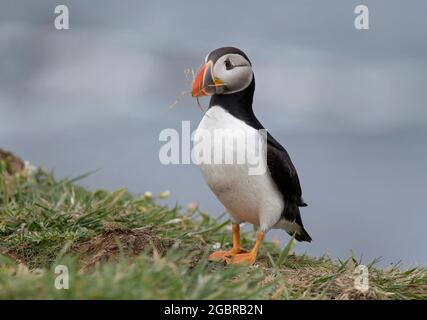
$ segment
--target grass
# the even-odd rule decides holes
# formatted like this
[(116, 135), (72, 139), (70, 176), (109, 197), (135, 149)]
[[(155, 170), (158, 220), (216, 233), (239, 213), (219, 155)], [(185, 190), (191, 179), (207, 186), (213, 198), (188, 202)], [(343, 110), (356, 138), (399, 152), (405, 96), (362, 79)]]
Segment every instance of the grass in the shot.
[[(148, 195), (132, 195), (123, 188), (112, 193), (101, 189), (90, 191), (76, 184), (84, 176), (73, 179), (55, 180), (52, 174), (39, 170), (33, 173), (23, 171), (13, 174), (5, 170), (6, 166), (0, 162), (0, 299), (226, 299), (427, 299), (427, 268), (401, 270), (396, 266), (385, 269), (378, 269), (369, 264), (369, 290), (362, 292), (354, 287), (355, 272), (358, 262), (353, 256), (343, 261), (335, 261), (327, 257), (313, 258), (305, 255), (297, 256), (292, 253), (292, 241), (282, 249), (268, 242), (263, 245), (256, 266), (229, 266), (218, 263), (209, 263), (207, 257), (215, 243), (229, 248), (231, 238), (230, 223), (215, 219), (195, 208), (184, 210), (179, 207), (169, 208), (160, 204), (159, 198)], [(60, 264), (68, 267), (70, 278), (68, 290), (57, 290), (54, 285), (57, 275), (54, 268)], [(254, 240), (254, 234), (250, 232), (242, 235), (242, 245), (249, 248)]]

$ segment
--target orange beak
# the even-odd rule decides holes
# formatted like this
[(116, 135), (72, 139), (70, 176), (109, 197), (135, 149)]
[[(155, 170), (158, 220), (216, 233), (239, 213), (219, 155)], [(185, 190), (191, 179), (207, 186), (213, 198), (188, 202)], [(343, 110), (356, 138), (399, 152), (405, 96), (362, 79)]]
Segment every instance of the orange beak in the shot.
[(212, 61), (208, 61), (201, 69), (195, 79), (193, 83), (192, 90), (192, 96), (197, 97), (211, 95), (215, 94), (219, 91), (217, 86), (222, 83), (219, 79), (215, 79), (213, 75), (213, 70), (212, 72), (213, 65)]
[(204, 82), (206, 71), (207, 67), (208, 69), (208, 64), (205, 64), (201, 69), (195, 79), (193, 83), (192, 90), (192, 97), (196, 97), (205, 96), (207, 95), (205, 91), (204, 93)]

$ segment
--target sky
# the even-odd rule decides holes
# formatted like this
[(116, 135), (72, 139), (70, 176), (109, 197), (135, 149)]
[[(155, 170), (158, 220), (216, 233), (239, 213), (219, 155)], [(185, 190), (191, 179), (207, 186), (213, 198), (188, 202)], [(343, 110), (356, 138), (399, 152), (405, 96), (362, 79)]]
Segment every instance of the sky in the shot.
[[(426, 159), (427, 107), (427, 26), (425, 1), (363, 1), (370, 13), (370, 30), (354, 29), (355, 8), (361, 1), (271, 1), (267, 3), (242, 1), (100, 1), (2, 0), (0, 4), (0, 147), (11, 150), (33, 163), (54, 171), (58, 177), (75, 176), (94, 170), (99, 170), (82, 183), (88, 187), (113, 189), (126, 186), (134, 193), (172, 191), (167, 204), (197, 202), (202, 209), (216, 216), (225, 210), (204, 183), (199, 171), (194, 165), (164, 166), (159, 163), (159, 133), (166, 128), (181, 129), (181, 121), (190, 120), (194, 130), (203, 115), (190, 97), (184, 96), (171, 110), (169, 106), (185, 91), (190, 90), (191, 82), (184, 76), (187, 68), (198, 69), (207, 53), (220, 46), (231, 45), (241, 48), (251, 59), (257, 83), (253, 108), (261, 122), (288, 150), (299, 172), (305, 199), (310, 205), (301, 212), (307, 229), (314, 239), (313, 244), (300, 244), (298, 248), (311, 254), (346, 257), (350, 250), (367, 259), (382, 256), (386, 262), (404, 260), (411, 264), (427, 264), (427, 256), (423, 247), (427, 241), (423, 228), (427, 222), (423, 201), (427, 188)], [(70, 12), (70, 30), (55, 30), (55, 7), (58, 3), (68, 5)], [(285, 233), (273, 233), (286, 242), (288, 238)], [(209, 105), (206, 99), (201, 101), (203, 106)]]

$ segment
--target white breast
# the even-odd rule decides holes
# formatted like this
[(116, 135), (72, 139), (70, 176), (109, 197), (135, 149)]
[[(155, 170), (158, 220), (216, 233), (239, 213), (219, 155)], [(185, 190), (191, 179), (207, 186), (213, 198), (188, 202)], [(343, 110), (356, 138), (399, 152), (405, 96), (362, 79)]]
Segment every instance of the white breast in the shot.
[[(208, 164), (204, 163), (199, 165), (205, 180), (211, 189), (229, 212), (234, 223), (248, 222), (256, 226), (260, 226), (262, 230), (266, 231), (275, 225), (279, 220), (284, 206), (282, 197), (271, 177), (268, 171), (260, 175), (249, 175), (249, 166), (247, 163), (241, 164)], [(238, 119), (219, 106), (214, 106), (209, 109), (202, 120), (195, 134), (195, 139), (199, 135), (201, 130), (210, 131), (212, 138), (215, 134), (215, 130), (220, 129), (235, 130), (244, 131), (247, 136), (259, 135), (257, 130), (247, 125), (242, 121)], [(254, 151), (255, 147), (249, 144), (255, 139), (247, 139), (245, 144), (227, 143), (227, 139), (223, 140), (225, 157), (227, 157), (227, 153), (233, 153), (234, 159), (240, 154), (247, 154)], [(213, 158), (215, 153), (220, 149), (216, 147), (214, 138), (210, 146)]]

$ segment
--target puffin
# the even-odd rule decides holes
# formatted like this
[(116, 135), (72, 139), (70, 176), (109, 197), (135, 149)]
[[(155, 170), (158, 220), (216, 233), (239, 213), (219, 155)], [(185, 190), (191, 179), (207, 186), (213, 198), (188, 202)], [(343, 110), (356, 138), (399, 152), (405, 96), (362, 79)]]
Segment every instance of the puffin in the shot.
[[(195, 132), (193, 143), (198, 142), (202, 150), (212, 153), (220, 151), (234, 155), (253, 152), (255, 139), (245, 139), (243, 143), (236, 144), (234, 139), (224, 139), (222, 148), (215, 148), (215, 139), (197, 139), (201, 136), (206, 136), (206, 132), (214, 136), (216, 132), (228, 130), (229, 134), (236, 132), (244, 132), (246, 136), (257, 137), (265, 154), (265, 170), (257, 174), (249, 174), (249, 162), (230, 163), (207, 161), (197, 163), (207, 184), (226, 209), (232, 223), (232, 248), (226, 251), (218, 250), (209, 255), (209, 261), (223, 261), (228, 264), (252, 264), (256, 261), (257, 253), (267, 232), (272, 229), (282, 229), (299, 241), (311, 242), (312, 239), (304, 227), (299, 208), (307, 206), (303, 198), (297, 171), (284, 147), (267, 131), (254, 114), (253, 103), (255, 88), (255, 79), (251, 61), (243, 51), (234, 47), (221, 47), (209, 53), (206, 57), (203, 65), (194, 80), (192, 86), (192, 97), (197, 98), (210, 95), (209, 106)], [(240, 225), (243, 223), (253, 224), (256, 229), (256, 241), (251, 251), (245, 251), (240, 245)], [(211, 153), (211, 159), (216, 157)]]

